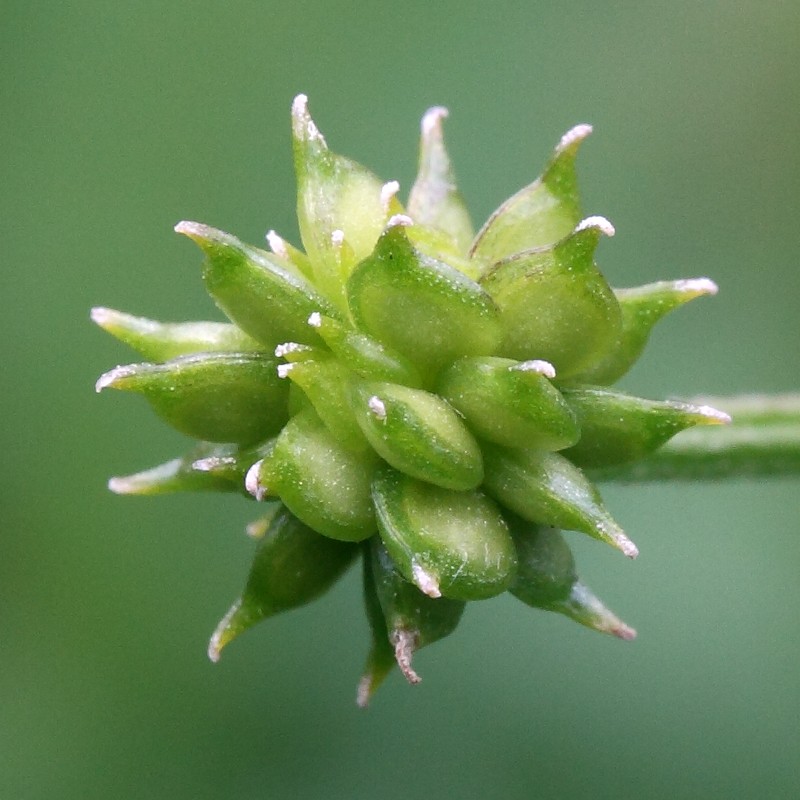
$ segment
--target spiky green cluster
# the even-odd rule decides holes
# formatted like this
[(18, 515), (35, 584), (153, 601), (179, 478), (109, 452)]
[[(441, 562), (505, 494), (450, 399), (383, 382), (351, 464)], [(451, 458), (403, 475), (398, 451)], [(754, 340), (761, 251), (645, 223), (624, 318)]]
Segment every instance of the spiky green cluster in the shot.
[(509, 592), (531, 606), (556, 611), (592, 628), (628, 639), (635, 635), (579, 581), (561, 529), (584, 532), (634, 557), (638, 551), (609, 513), (583, 470), (642, 459), (687, 426), (725, 422), (727, 416), (711, 408), (645, 400), (607, 389), (638, 359), (653, 325), (667, 312), (716, 288), (708, 278), (662, 282), (631, 289), (611, 290), (593, 260), (598, 241), (615, 231), (606, 218), (581, 218), (574, 167), (577, 150), (592, 128), (579, 124), (562, 138), (540, 177), (501, 205), (476, 235), (457, 189), (442, 137), (443, 108), (433, 108), (423, 117), (419, 171), (405, 207), (397, 200), (398, 183), (383, 183), (359, 164), (331, 152), (299, 95), (292, 109), (299, 224), (304, 253), (270, 231), (268, 251), (247, 245), (227, 233), (190, 221), (175, 226), (205, 251), (205, 287), (231, 322), (160, 323), (104, 308), (93, 309), (93, 320), (148, 359), (103, 374), (96, 386), (141, 392), (164, 420), (201, 443), (187, 455), (144, 472), (111, 480), (110, 489), (122, 494), (153, 494), (185, 490), (238, 491), (267, 505), (268, 513), (248, 530), (260, 539), (245, 590), (214, 632), (208, 649), (212, 660), (237, 635), (267, 616), (304, 604), (324, 592), (360, 554), (373, 643), (357, 697), (363, 705), (396, 661), (410, 682), (419, 680), (411, 665), (413, 651), (452, 632), (467, 602)]

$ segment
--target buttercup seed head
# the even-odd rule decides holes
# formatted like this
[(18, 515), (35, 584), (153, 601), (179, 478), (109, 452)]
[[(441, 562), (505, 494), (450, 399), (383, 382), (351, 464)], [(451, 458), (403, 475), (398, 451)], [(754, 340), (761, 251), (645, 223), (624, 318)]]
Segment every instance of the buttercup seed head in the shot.
[(108, 488), (119, 494), (155, 494), (179, 491), (236, 491), (268, 510), (246, 530), (258, 543), (245, 588), (215, 629), (207, 651), (214, 662), (228, 643), (261, 620), (311, 601), (326, 591), (358, 556), (362, 559), (365, 601), (372, 639), (356, 701), (363, 706), (395, 665), (412, 684), (420, 681), (412, 660), (417, 650), (453, 632), (467, 603), (510, 592), (530, 606), (559, 613), (595, 630), (631, 640), (636, 634), (579, 581), (563, 530), (582, 532), (634, 557), (639, 551), (610, 513), (585, 471), (641, 461), (686, 427), (728, 423), (730, 416), (707, 405), (645, 400), (609, 388), (643, 353), (650, 331), (662, 316), (696, 297), (716, 294), (717, 284), (704, 277), (612, 289), (593, 259), (598, 240), (616, 232), (606, 217), (582, 214), (575, 167), (578, 150), (593, 128), (580, 123), (561, 137), (538, 177), (499, 206), (475, 235), (444, 140), (445, 107), (431, 107), (422, 118), (418, 173), (404, 206), (397, 181), (384, 181), (356, 162), (329, 149), (301, 93), (291, 111), (301, 248), (268, 231), (268, 252), (200, 222), (180, 221), (174, 231), (193, 240), (203, 252), (203, 282), (227, 321), (164, 323), (98, 306), (91, 319), (146, 359), (102, 374), (95, 387), (139, 392), (169, 425), (200, 441), (190, 453), (139, 473), (110, 479)]

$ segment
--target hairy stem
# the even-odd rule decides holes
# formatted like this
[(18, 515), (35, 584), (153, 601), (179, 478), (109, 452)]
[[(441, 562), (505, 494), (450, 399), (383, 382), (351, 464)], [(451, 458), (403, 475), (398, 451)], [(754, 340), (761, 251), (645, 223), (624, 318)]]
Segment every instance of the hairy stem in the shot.
[(593, 470), (589, 473), (595, 480), (622, 482), (649, 482), (669, 480), (714, 480), (744, 477), (800, 475), (800, 393), (779, 395), (758, 395), (724, 398), (703, 398), (691, 401), (711, 405), (730, 414), (734, 420), (731, 425), (699, 427), (681, 433), (651, 456), (637, 463)]

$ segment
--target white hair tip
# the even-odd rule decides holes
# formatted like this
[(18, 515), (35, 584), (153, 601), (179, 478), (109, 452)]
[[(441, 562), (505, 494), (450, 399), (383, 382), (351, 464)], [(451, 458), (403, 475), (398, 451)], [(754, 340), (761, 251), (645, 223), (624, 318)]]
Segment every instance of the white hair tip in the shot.
[(591, 125), (586, 123), (576, 125), (564, 134), (561, 138), (556, 148), (558, 154), (562, 153), (582, 141), (591, 134), (593, 129)]
[(440, 106), (434, 106), (427, 110), (423, 116), (421, 122), (421, 129), (424, 135), (428, 136), (436, 130), (440, 125), (442, 120), (449, 116), (449, 111), (446, 107)]
[(590, 216), (581, 221), (575, 228), (574, 233), (589, 229), (596, 229), (605, 235), (611, 237), (615, 236), (615, 229), (613, 225), (609, 220), (602, 216)]
[(412, 559), (412, 573), (413, 581), (423, 593), (432, 598), (437, 598), (441, 597), (441, 593), (437, 577), (427, 571), (416, 561)]
[(101, 327), (102, 327), (116, 314), (111, 309), (104, 307), (93, 307), (90, 312), (90, 318), (93, 322)]
[(116, 494), (129, 494), (131, 483), (126, 477), (112, 477), (107, 481), (107, 486), (110, 491)]
[(390, 229), (396, 227), (405, 227), (412, 226), (414, 223), (410, 216), (403, 214), (397, 214), (390, 217), (386, 225), (386, 229)]
[(260, 471), (263, 464), (263, 459), (254, 463), (248, 470), (245, 477), (245, 487), (248, 493), (252, 495), (258, 502), (263, 501), (266, 496), (268, 491), (266, 487), (261, 484), (260, 479)]
[(526, 372), (533, 372), (541, 375), (549, 379), (556, 378), (556, 371), (554, 366), (548, 361), (535, 359), (522, 362), (511, 368), (515, 370)]
[(292, 112), (293, 132), (296, 139), (309, 141), (316, 140), (324, 145), (325, 141), (324, 138), (311, 117), (308, 111), (308, 97), (304, 94), (298, 94), (294, 99), (292, 105)]
[(698, 278), (681, 280), (676, 282), (676, 287), (678, 291), (685, 292), (694, 295), (708, 295), (713, 296), (718, 293), (718, 285), (712, 280), (708, 278)]
[(273, 230), (269, 230), (266, 235), (266, 240), (272, 252), (281, 258), (288, 259), (289, 257), (288, 251), (285, 240), (281, 237)]
[(174, 231), (177, 233), (189, 236), (200, 235), (206, 226), (196, 222), (184, 220), (177, 223), (174, 227)]
[(133, 370), (128, 366), (117, 366), (117, 367), (105, 373), (98, 378), (95, 384), (95, 391), (99, 393), (104, 389), (114, 384), (119, 378), (123, 378), (133, 374)]
[(400, 186), (399, 182), (395, 180), (391, 180), (383, 185), (380, 192), (380, 203), (384, 211), (388, 212), (392, 198), (399, 192)]
[(285, 342), (276, 346), (274, 353), (277, 358), (282, 358), (291, 353), (294, 353), (302, 350), (307, 347), (296, 342)]
[(322, 316), (319, 311), (315, 311), (310, 314), (307, 321), (307, 324), (315, 328), (320, 328), (322, 324)]
[(732, 417), (725, 412), (708, 405), (698, 406), (695, 412), (718, 424), (730, 424), (732, 421)]
[(376, 418), (382, 421), (386, 419), (387, 414), (385, 405), (381, 399), (375, 395), (374, 395), (369, 398), (367, 405), (370, 411)]

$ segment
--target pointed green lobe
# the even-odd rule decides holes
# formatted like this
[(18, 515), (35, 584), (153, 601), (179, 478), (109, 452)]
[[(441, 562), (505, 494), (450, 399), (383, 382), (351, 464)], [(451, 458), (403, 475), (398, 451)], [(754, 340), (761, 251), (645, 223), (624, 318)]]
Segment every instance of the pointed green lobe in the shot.
[(175, 226), (176, 232), (186, 235), (197, 243), (206, 255), (203, 275), (208, 292), (226, 315), (247, 334), (271, 350), (279, 343), (290, 340), (299, 342), (318, 343), (319, 339), (305, 321), (314, 310), (324, 310), (335, 315), (333, 308), (306, 280), (288, 268), (278, 257), (244, 244), (234, 236), (199, 223), (184, 221)]
[(370, 253), (389, 216), (402, 210), (390, 191), (397, 184), (386, 189), (379, 179), (362, 166), (329, 150), (325, 140), (308, 112), (306, 96), (298, 94), (292, 108), (292, 120), (295, 166), (298, 188), (297, 211), (301, 237), (314, 271), (316, 285), (340, 308), (343, 300), (342, 286), (353, 266)]
[(461, 418), (447, 402), (435, 394), (394, 384), (373, 382), (356, 382), (353, 391), (353, 405), (357, 422), (369, 442), (378, 454), (394, 467), (412, 476), (445, 488), (463, 490), (476, 488), (484, 478), (480, 447)]
[(160, 363), (182, 355), (204, 352), (230, 351), (235, 352), (259, 351), (263, 347), (233, 324), (207, 321), (174, 323), (166, 323), (102, 307), (96, 307), (91, 310), (92, 321), (116, 338), (132, 348), (149, 361)]
[(613, 226), (602, 217), (590, 217), (579, 224), (571, 234), (551, 247), (522, 253), (496, 265), (482, 278), (481, 283), (500, 309), (503, 334), (497, 355), (518, 360), (543, 359), (554, 365), (557, 381), (563, 381), (601, 361), (617, 345), (621, 324), (620, 308), (614, 294), (593, 261), (593, 255), (601, 235), (614, 235)]
[(287, 378), (301, 388), (323, 422), (334, 437), (348, 448), (362, 452), (369, 445), (357, 422), (350, 401), (350, 385), (354, 378), (353, 374), (337, 359), (329, 356), (301, 360), (279, 367), (279, 374)]
[(534, 447), (549, 450), (560, 450), (577, 442), (580, 433), (574, 413), (549, 379), (556, 375), (549, 362), (537, 361), (522, 362), (492, 357), (462, 358), (444, 370), (437, 380), (437, 392), (449, 402), (466, 420), (473, 433), (490, 441), (511, 447)]
[(315, 327), (320, 336), (328, 346), (349, 369), (366, 379), (388, 381), (414, 387), (421, 386), (421, 377), (417, 369), (410, 360), (388, 348), (375, 339), (332, 318), (316, 313), (309, 316), (309, 324)]
[(239, 444), (251, 444), (278, 432), (287, 419), (287, 386), (276, 375), (277, 360), (263, 355), (248, 353), (207, 353), (180, 357), (161, 364), (141, 363), (118, 367), (101, 376), (96, 385), (97, 391), (108, 388), (137, 392), (145, 396), (157, 414), (177, 430), (195, 438), (213, 442), (231, 442)]
[(489, 218), (477, 236), (470, 252), (474, 258), (490, 265), (526, 250), (551, 245), (569, 234), (581, 218), (575, 170), (575, 159), (580, 144), (591, 132), (591, 126), (583, 124), (574, 127), (563, 136), (541, 177), (504, 202)]
[(370, 630), (370, 647), (360, 681), (358, 682), (356, 701), (359, 707), (366, 708), (375, 692), (396, 665), (393, 647), (391, 646), (382, 608), (376, 590), (372, 561), (370, 544), (376, 537), (362, 544), (362, 563), (363, 597), (366, 614)]
[(399, 352), (430, 373), (461, 355), (489, 355), (497, 344), (499, 334), (497, 309), (491, 298), (477, 283), (446, 264), (424, 255), (413, 247), (403, 228), (407, 220), (398, 219), (380, 237), (373, 253), (359, 264), (348, 281), (347, 292), (350, 308), (356, 323), (368, 333), (390, 348)]
[(418, 175), (409, 195), (408, 212), (415, 223), (431, 229), (442, 235), (448, 245), (446, 249), (462, 255), (466, 253), (473, 238), (473, 230), (468, 211), (456, 186), (455, 178), (443, 138), (442, 122), (448, 115), (447, 108), (435, 107), (428, 110), (422, 119)]
[(673, 281), (661, 281), (638, 287), (614, 290), (621, 312), (621, 327), (619, 343), (599, 362), (583, 370), (575, 379), (583, 383), (610, 385), (626, 374), (639, 358), (646, 345), (653, 327), (661, 318), (694, 298), (718, 293), (716, 284), (707, 278), (698, 278)]
[(211, 638), (208, 649), (209, 658), (214, 662), (218, 661), (223, 648), (242, 633), (262, 620), (281, 612), (301, 606), (315, 599), (329, 589), (348, 567), (358, 552), (358, 547), (321, 536), (294, 517), (285, 508), (273, 515), (266, 533), (260, 538), (244, 591), (220, 622)]
[(201, 442), (186, 455), (134, 474), (110, 478), (109, 489), (118, 494), (143, 495), (147, 496), (180, 492), (209, 491), (232, 491), (245, 493), (244, 478), (249, 466), (266, 454), (271, 447), (271, 440), (255, 448), (244, 447), (228, 444), (217, 444)]
[(531, 607), (557, 612), (583, 625), (599, 632), (611, 634), (628, 641), (636, 637), (636, 632), (617, 617), (578, 579), (572, 554), (560, 530), (536, 525), (508, 513), (506, 517), (513, 537), (518, 557), (518, 570), (509, 592)]
[(370, 493), (372, 477), (377, 465), (377, 459), (371, 451), (358, 453), (345, 447), (330, 432), (313, 410), (307, 410), (295, 416), (285, 425), (268, 456), (253, 467), (248, 475), (248, 490), (257, 497), (267, 494), (278, 496), (297, 517), (323, 535), (346, 541), (362, 541), (377, 531)]
[(729, 415), (708, 406), (700, 406), (672, 401), (651, 401), (601, 387), (583, 387), (563, 390), (564, 398), (577, 417), (582, 436), (575, 445), (564, 452), (565, 456), (580, 467), (602, 467), (632, 462), (648, 456), (680, 431), (699, 425), (718, 425), (730, 422)]
[(416, 651), (447, 636), (454, 631), (464, 611), (465, 602), (444, 597), (432, 598), (422, 593), (419, 588), (405, 579), (396, 568), (385, 546), (379, 537), (374, 537), (370, 540), (371, 566), (376, 593), (384, 617), (386, 634), (392, 646), (395, 659), (403, 674), (410, 683), (419, 683), (421, 679), (412, 667), (413, 656)]
[(373, 484), (373, 497), (381, 537), (394, 563), (405, 579), (415, 584), (423, 593), (435, 598), (442, 596), (460, 600), (479, 600), (499, 594), (508, 587), (516, 567), (516, 556), (507, 526), (494, 503), (478, 490), (457, 492), (419, 481), (390, 468), (385, 468), (378, 473)]
[(613, 546), (632, 558), (638, 556), (638, 550), (607, 511), (595, 487), (576, 466), (560, 454), (534, 450), (515, 450), (487, 444), (484, 448), (486, 474), (484, 489), (500, 503), (527, 520), (544, 525), (582, 532)]

